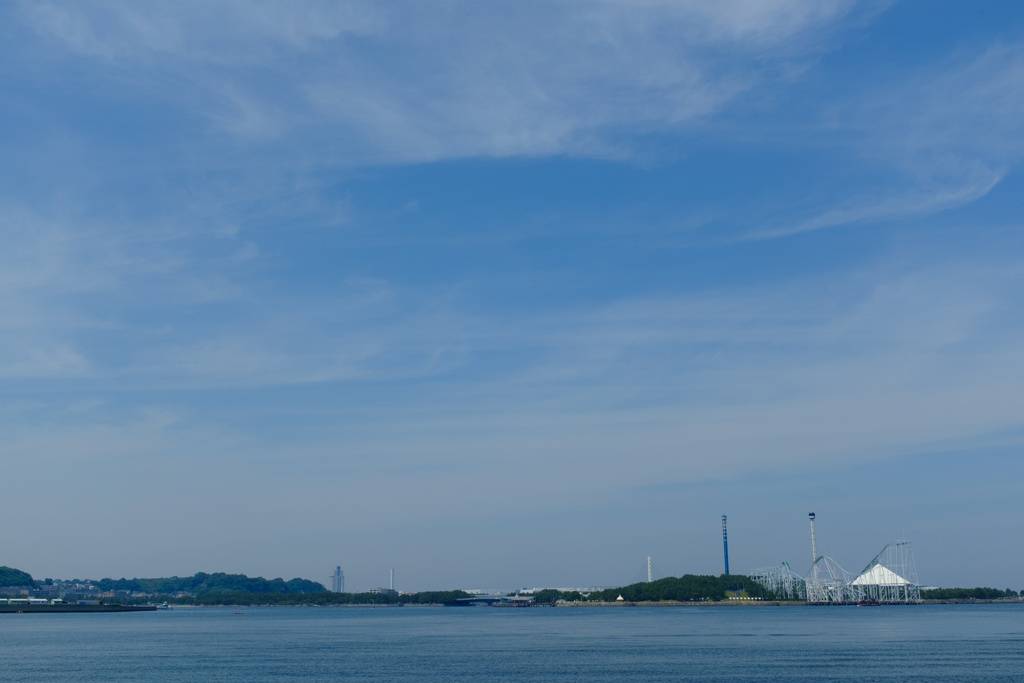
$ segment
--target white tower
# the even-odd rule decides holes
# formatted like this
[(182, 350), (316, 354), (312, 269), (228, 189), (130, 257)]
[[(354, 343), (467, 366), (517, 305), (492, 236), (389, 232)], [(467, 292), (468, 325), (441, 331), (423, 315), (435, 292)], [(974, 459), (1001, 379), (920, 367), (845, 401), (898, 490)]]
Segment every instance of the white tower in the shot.
[(817, 564), (818, 556), (816, 550), (815, 527), (815, 513), (810, 511), (809, 517), (811, 528), (812, 550), (812, 566), (815, 583), (817, 583), (819, 570)]

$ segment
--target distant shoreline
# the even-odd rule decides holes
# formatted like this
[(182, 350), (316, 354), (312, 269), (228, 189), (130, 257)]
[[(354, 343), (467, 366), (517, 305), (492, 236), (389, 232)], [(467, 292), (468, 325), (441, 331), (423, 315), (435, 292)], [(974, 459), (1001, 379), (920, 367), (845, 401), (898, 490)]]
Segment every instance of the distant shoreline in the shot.
[[(803, 601), (728, 601), (710, 602), (658, 601), (660, 602), (586, 602), (557, 604), (556, 607), (620, 607), (627, 606), (650, 607), (700, 607), (717, 606), (740, 607), (763, 607), (767, 606), (794, 607), (853, 606), (851, 605), (829, 605), (809, 604)], [(906, 606), (921, 605), (956, 604), (1022, 604), (1023, 600), (923, 600), (918, 603), (913, 603)], [(905, 606), (903, 605), (884, 605), (888, 606)]]
[[(853, 606), (855, 605), (822, 605), (808, 604), (802, 601), (724, 601), (686, 602), (682, 601), (600, 602), (587, 602), (532, 605), (526, 609), (552, 607), (560, 608), (637, 607), (809, 607)], [(444, 607), (444, 603), (338, 604), (320, 604), (316, 603), (292, 604), (255, 603), (226, 605), (176, 604), (171, 609), (229, 609), (263, 607), (288, 608), (368, 608), (372, 609), (397, 608)], [(967, 605), (988, 605), (992, 604), (1005, 605), (1020, 604), (1024, 601), (1019, 600), (923, 600), (917, 605), (937, 605), (944, 604)], [(884, 605), (888, 606), (914, 606), (912, 605)]]

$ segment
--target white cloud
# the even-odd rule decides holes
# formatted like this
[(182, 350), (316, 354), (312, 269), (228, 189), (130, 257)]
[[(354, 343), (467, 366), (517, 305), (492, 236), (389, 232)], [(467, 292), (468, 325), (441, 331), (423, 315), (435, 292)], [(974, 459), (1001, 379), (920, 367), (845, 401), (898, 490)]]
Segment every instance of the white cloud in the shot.
[(595, 0), (586, 2), (476, 4), (269, 2), (190, 2), (161, 6), (122, 2), (25, 3), (22, 14), (42, 33), (56, 38), (73, 51), (98, 58), (122, 78), (153, 83), (152, 91), (186, 109), (204, 112), (226, 132), (261, 139), (274, 139), (313, 129), (330, 142), (335, 163), (418, 161), (477, 155), (576, 154), (622, 156), (613, 134), (620, 127), (661, 130), (705, 116), (795, 59), (820, 49), (819, 36), (859, 8), (877, 9), (882, 3), (734, 0), (716, 3), (655, 1), (630, 3)]
[(878, 137), (877, 147), (894, 145), (905, 153), (909, 167), (929, 178), (942, 173), (953, 173), (965, 163), (969, 166), (978, 161), (997, 167), (1017, 162), (1024, 153), (1024, 53), (1022, 44), (994, 46), (974, 59), (917, 84), (912, 84), (878, 107), (889, 106), (887, 126)]
[[(1019, 427), (1024, 358), (1018, 342), (1023, 323), (1016, 309), (1024, 283), (1024, 267), (1010, 256), (971, 259), (963, 256), (933, 266), (894, 265), (813, 277), (778, 285), (631, 298), (551, 313), (479, 314), (453, 293), (407, 290), (382, 280), (348, 280), (326, 293), (274, 297), (239, 286), (235, 297), (212, 302), (166, 295), (158, 268), (137, 269), (130, 259), (108, 265), (125, 306), (118, 327), (88, 339), (77, 334), (96, 321), (83, 313), (57, 330), (27, 322), (5, 329), (7, 339), (29, 339), (51, 358), (40, 357), (36, 374), (69, 381), (23, 390), (38, 406), (4, 406), (0, 457), (14, 476), (31, 477), (42, 465), (66, 474), (44, 499), (17, 500), (39, 516), (57, 499), (74, 501), (106, 524), (132, 510), (142, 527), (164, 520), (175, 551), (193, 540), (182, 518), (218, 516), (227, 528), (243, 530), (255, 520), (343, 519), (344, 534), (365, 523), (365, 510), (374, 510), (374, 524), (403, 524), (414, 507), (417, 521), (454, 527), (469, 508), (477, 518), (506, 519), (567, 509), (602, 509), (624, 489), (651, 482), (681, 482), (777, 469), (875, 463), (891, 455), (989, 443), (995, 434)], [(92, 484), (104, 480), (139, 493), (95, 503)], [(199, 280), (243, 265), (228, 257), (192, 275)], [(478, 485), (500, 477), (531, 479), (529, 490)], [(105, 354), (108, 346), (129, 349), (130, 364)], [(88, 268), (71, 250), (65, 262), (69, 273)], [(158, 512), (149, 488), (160, 479)], [(203, 563), (227, 561), (220, 555), (201, 553)], [(0, 366), (11, 365), (6, 347), (0, 347)], [(78, 357), (88, 372), (60, 360)], [(54, 313), (52, 301), (42, 300), (41, 313)], [(234, 482), (226, 500), (222, 482)]]
[(264, 62), (275, 57), (278, 50), (309, 50), (319, 41), (330, 40), (345, 34), (365, 34), (381, 29), (384, 13), (374, 8), (375, 3), (349, 0), (345, 2), (259, 0), (254, 2), (223, 0), (209, 2), (186, 0), (167, 5), (145, 4), (107, 0), (76, 3), (45, 1), (41, 2), (21, 2), (22, 13), (38, 30), (55, 36), (80, 53), (113, 61), (175, 57), (191, 61), (241, 65)]
[[(385, 407), (365, 408), (346, 402), (331, 411), (344, 425), (348, 453), (370, 453), (401, 471), (418, 463), (493, 471), (500, 461), (567, 470), (588, 467), (599, 477), (627, 451), (643, 443), (644, 454), (630, 456), (673, 477), (703, 477), (722, 465), (740, 467), (885, 456), (1017, 427), (1022, 358), (1016, 340), (1022, 325), (1012, 311), (1024, 283), (1024, 270), (1019, 263), (960, 260), (925, 268), (883, 268), (753, 289), (740, 288), (670, 297), (625, 299), (608, 306), (582, 306), (550, 315), (473, 313), (456, 292), (405, 289), (383, 281), (353, 279), (315, 296), (270, 296), (238, 286), (232, 298), (190, 300), (188, 325), (177, 313), (185, 303), (152, 284), (162, 276), (125, 269), (119, 273), (120, 288), (151, 292), (145, 299), (123, 298), (134, 312), (91, 340), (81, 333), (97, 328), (97, 320), (82, 314), (54, 328), (45, 321), (8, 328), (7, 338), (37, 350), (18, 358), (5, 346), (3, 363), (8, 375), (24, 375), (31, 359), (34, 374), (70, 378), (87, 374), (89, 391), (214, 391), (319, 384), (331, 387), (363, 386), (386, 398)], [(199, 282), (226, 267), (243, 267), (229, 257), (194, 275)], [(125, 345), (126, 355), (109, 357), (106, 346)], [(314, 442), (301, 447), (308, 456), (328, 446)], [(324, 407), (297, 407), (321, 415)]]
[(1001, 169), (977, 168), (977, 164), (970, 164), (976, 168), (963, 168), (954, 182), (913, 184), (901, 194), (894, 195), (888, 190), (880, 192), (883, 196), (859, 197), (855, 200), (843, 200), (839, 206), (792, 225), (775, 228), (761, 229), (743, 234), (739, 240), (753, 240), (783, 237), (828, 228), (933, 214), (972, 202), (983, 197), (1001, 181), (1004, 174)]
[(993, 46), (979, 56), (921, 74), (902, 77), (860, 93), (856, 101), (848, 101), (834, 124), (835, 131), (853, 135), (856, 156), (882, 164), (879, 175), (885, 179), (887, 187), (842, 200), (830, 195), (831, 207), (812, 217), (796, 223), (751, 231), (743, 239), (771, 238), (845, 225), (932, 214), (973, 202), (988, 194), (1024, 156), (1024, 49), (1020, 44)]
[[(14, 352), (8, 345), (0, 345), (0, 355), (8, 357), (9, 363), (0, 367), (0, 377), (10, 378), (15, 377), (71, 377), (88, 375), (89, 369), (88, 364), (77, 351), (65, 345), (61, 345), (46, 347), (33, 344)], [(13, 354), (16, 358), (10, 359)]]

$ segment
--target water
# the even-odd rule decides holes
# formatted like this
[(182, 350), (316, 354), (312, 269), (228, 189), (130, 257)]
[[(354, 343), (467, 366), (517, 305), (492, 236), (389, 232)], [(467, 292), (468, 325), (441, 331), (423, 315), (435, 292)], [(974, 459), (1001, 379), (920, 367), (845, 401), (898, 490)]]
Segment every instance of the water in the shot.
[(418, 607), (394, 608), (245, 608), (243, 616), (228, 608), (181, 608), (166, 612), (107, 614), (0, 614), (0, 680), (7, 682), (99, 682), (120, 681), (253, 683), (267, 681), (737, 681), (1024, 681), (1024, 605), (931, 605), (910, 607), (703, 607), (510, 609)]

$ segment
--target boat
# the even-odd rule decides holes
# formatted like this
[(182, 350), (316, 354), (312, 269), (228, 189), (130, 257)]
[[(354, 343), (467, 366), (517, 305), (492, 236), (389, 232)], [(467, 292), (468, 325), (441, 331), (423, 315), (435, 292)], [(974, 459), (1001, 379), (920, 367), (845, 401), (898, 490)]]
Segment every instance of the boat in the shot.
[(156, 609), (161, 610), (168, 610), (172, 609), (167, 602), (165, 602), (160, 605), (156, 607)]

